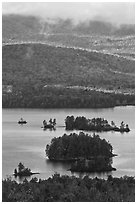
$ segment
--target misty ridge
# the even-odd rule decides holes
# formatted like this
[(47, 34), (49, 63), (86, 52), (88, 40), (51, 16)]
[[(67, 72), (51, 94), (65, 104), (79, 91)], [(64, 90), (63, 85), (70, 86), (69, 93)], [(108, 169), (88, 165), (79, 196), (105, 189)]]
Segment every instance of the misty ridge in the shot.
[(4, 14), (2, 17), (2, 34), (3, 40), (11, 38), (12, 39), (25, 36), (26, 35), (43, 35), (54, 34), (58, 35), (59, 34), (63, 34), (67, 35), (68, 34), (81, 36), (88, 35), (86, 36), (97, 35), (112, 36), (112, 35), (116, 36), (120, 36), (135, 35), (135, 25), (133, 24), (123, 24), (117, 25), (110, 22), (105, 21), (101, 21), (101, 20), (97, 18), (97, 19), (88, 20), (84, 21), (74, 22), (73, 19), (67, 18), (69, 19), (57, 18), (48, 18), (44, 19), (39, 17), (33, 16), (29, 16), (14, 14)]
[[(26, 15), (4, 14), (2, 17), (2, 29), (3, 51), (3, 84), (13, 85), (14, 91), (13, 98), (7, 98), (10, 96), (4, 95), (3, 100), (4, 107), (53, 107), (68, 107), (73, 107), (77, 104), (80, 104), (79, 108), (87, 107), (94, 108), (93, 104), (99, 107), (103, 107), (106, 103), (108, 107), (117, 105), (116, 98), (114, 104), (111, 95), (109, 101), (106, 93), (103, 97), (109, 102), (102, 104), (98, 98), (97, 89), (110, 90), (114, 93), (124, 93), (129, 94), (127, 98), (118, 99), (119, 100), (118, 104), (134, 105), (134, 79), (135, 53), (134, 49), (135, 31), (135, 24), (115, 24), (111, 22), (103, 21), (98, 18), (90, 20), (86, 20), (84, 19), (76, 22), (73, 17), (71, 18), (48, 18), (36, 17), (36, 15)], [(45, 91), (46, 90), (42, 88), (46, 85), (60, 85), (64, 89), (55, 89), (51, 87)], [(83, 90), (84, 87), (95, 88), (95, 96), (93, 96), (93, 91), (87, 91)], [(74, 86), (82, 87), (82, 91), (80, 88), (76, 92)], [(96, 97), (95, 103), (91, 103), (91, 99)], [(66, 87), (71, 86), (72, 90), (70, 92)], [(70, 102), (68, 99), (68, 94), (70, 94)], [(28, 91), (26, 94), (26, 85)], [(84, 94), (86, 92), (86, 97)]]

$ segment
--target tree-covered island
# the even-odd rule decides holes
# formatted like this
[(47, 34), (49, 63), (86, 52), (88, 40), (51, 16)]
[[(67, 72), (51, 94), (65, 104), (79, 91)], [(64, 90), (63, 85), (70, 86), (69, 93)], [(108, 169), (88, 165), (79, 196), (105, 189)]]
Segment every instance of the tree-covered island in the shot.
[(95, 131), (101, 132), (102, 131), (110, 131), (125, 132), (129, 132), (130, 130), (127, 123), (126, 126), (122, 120), (120, 127), (119, 126), (118, 128), (112, 120), (110, 125), (107, 120), (103, 118), (98, 118), (86, 119), (86, 118), (82, 116), (74, 118), (74, 116), (67, 116), (65, 120), (66, 130), (74, 130), (74, 129), (78, 130)]
[(64, 134), (62, 137), (54, 138), (51, 140), (51, 144), (46, 146), (46, 155), (48, 156), (49, 160), (56, 161), (69, 161), (71, 162), (71, 166), (70, 170), (72, 171), (85, 172), (96, 172), (117, 170), (111, 166), (112, 162), (112, 157), (115, 156), (112, 152), (113, 149), (111, 144), (104, 139), (102, 139), (97, 135), (95, 135), (91, 136), (82, 132), (78, 133), (80, 134), (72, 133), (69, 135)]
[(15, 167), (13, 175), (16, 177), (18, 176), (21, 177), (26, 176), (30, 176), (34, 174), (38, 174), (40, 173), (35, 173), (31, 171), (31, 169), (25, 167), (23, 163), (22, 165), (21, 161), (18, 165), (18, 171)]

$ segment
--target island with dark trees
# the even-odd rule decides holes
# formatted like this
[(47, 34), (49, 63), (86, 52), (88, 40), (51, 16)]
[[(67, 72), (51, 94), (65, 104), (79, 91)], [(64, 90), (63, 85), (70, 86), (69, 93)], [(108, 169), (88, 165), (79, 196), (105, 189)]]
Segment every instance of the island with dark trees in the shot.
[(78, 117), (74, 118), (73, 114), (72, 116), (67, 116), (65, 120), (66, 130), (78, 130), (95, 131), (99, 131), (97, 132), (106, 131), (110, 131), (125, 132), (129, 132), (130, 130), (128, 124), (125, 125), (123, 121), (121, 123), (120, 127), (117, 127), (114, 122), (112, 120), (110, 125), (107, 120), (103, 118), (97, 118), (87, 119), (83, 116)]
[(56, 128), (55, 129), (56, 124), (56, 120), (54, 117), (53, 121), (51, 117), (48, 124), (46, 120), (43, 120), (43, 128), (42, 126), (43, 130), (51, 129), (49, 130), (55, 130)]
[(35, 172), (35, 173), (30, 170), (32, 169), (27, 168), (20, 162), (18, 165), (18, 171), (15, 167), (13, 175), (16, 177), (18, 176), (21, 177), (26, 176), (30, 176), (36, 174), (40, 174), (38, 173)]
[(112, 157), (115, 156), (112, 152), (113, 149), (111, 144), (104, 139), (102, 139), (97, 135), (95, 135), (91, 136), (82, 132), (78, 133), (80, 134), (72, 133), (69, 135), (64, 134), (62, 137), (54, 138), (51, 140), (51, 144), (46, 146), (46, 154), (51, 161), (58, 161), (67, 162), (65, 161), (71, 162), (71, 167), (69, 170), (73, 171), (84, 172), (100, 172), (116, 170), (116, 169), (111, 166), (112, 162)]

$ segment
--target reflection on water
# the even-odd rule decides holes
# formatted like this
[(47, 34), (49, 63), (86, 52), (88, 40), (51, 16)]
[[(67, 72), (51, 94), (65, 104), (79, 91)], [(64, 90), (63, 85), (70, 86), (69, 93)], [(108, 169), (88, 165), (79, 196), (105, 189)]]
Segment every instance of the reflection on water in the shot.
[(69, 170), (70, 168), (71, 162), (65, 161), (67, 162), (63, 161), (65, 162), (57, 161), (53, 161), (55, 162), (48, 160), (50, 159), (46, 159), (45, 161), (46, 165), (47, 165), (52, 169), (56, 169), (60, 167), (61, 165), (63, 169), (64, 168), (65, 171), (66, 169)]
[[(121, 121), (128, 123), (131, 130), (129, 133), (109, 132), (104, 132), (98, 133), (102, 139), (104, 138), (111, 143), (114, 149), (113, 152), (119, 155), (113, 158), (113, 165), (111, 165), (117, 169), (117, 171), (102, 173), (90, 173), (84, 175), (89, 175), (92, 177), (96, 177), (105, 178), (109, 175), (112, 175), (118, 177), (125, 175), (135, 176), (135, 121), (134, 117), (135, 113), (135, 107), (115, 107), (117, 108), (101, 109), (36, 109), (3, 109), (2, 115), (3, 113), (2, 126), (3, 130), (2, 143), (2, 175), (4, 179), (8, 175), (12, 175), (13, 171), (17, 166), (19, 162), (23, 162), (25, 166), (29, 168), (34, 172), (40, 172), (40, 174), (31, 177), (35, 177), (44, 179), (52, 176), (56, 172), (61, 174), (84, 176), (80, 173), (71, 173), (70, 171), (66, 171), (71, 167), (69, 163), (62, 164), (59, 162), (54, 163), (46, 159), (45, 150), (47, 144), (49, 144), (52, 138), (61, 136), (65, 133), (69, 134), (73, 132), (79, 133), (79, 131), (66, 131), (64, 126), (64, 122), (67, 115), (84, 116), (88, 118), (99, 117), (103, 117), (108, 120), (108, 122), (114, 121), (116, 125), (120, 125)], [(52, 131), (49, 129), (43, 131), (42, 122), (45, 118), (47, 121), (51, 118), (56, 118), (57, 123), (56, 130)], [(25, 125), (20, 125), (17, 123), (20, 117), (22, 117), (29, 122)], [(88, 134), (93, 134), (93, 132), (88, 132)]]

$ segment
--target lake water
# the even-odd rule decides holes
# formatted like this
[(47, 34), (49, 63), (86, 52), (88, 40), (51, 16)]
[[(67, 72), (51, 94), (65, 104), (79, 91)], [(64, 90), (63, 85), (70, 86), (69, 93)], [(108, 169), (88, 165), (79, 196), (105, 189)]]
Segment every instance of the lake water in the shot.
[[(65, 133), (70, 133), (70, 131), (65, 131), (65, 127), (62, 127), (65, 125), (64, 121), (67, 115), (84, 116), (88, 118), (99, 117), (103, 117), (110, 122), (113, 120), (119, 127), (121, 120), (128, 124), (131, 131), (128, 133), (110, 132), (106, 132), (98, 133), (102, 139), (103, 137), (112, 144), (114, 151), (118, 156), (113, 158), (113, 166), (118, 170), (113, 172), (97, 174), (95, 173), (90, 174), (91, 178), (97, 176), (103, 178), (107, 177), (108, 174), (113, 176), (120, 177), (126, 175), (131, 176), (135, 176), (135, 107), (131, 106), (125, 107), (118, 107), (106, 109), (2, 109), (2, 130), (3, 134), (2, 139), (2, 177), (6, 178), (12, 175), (13, 171), (17, 166), (19, 162), (23, 162), (25, 166), (29, 168), (34, 172), (40, 172), (40, 174), (34, 176), (36, 177), (44, 179), (52, 176), (55, 172), (62, 174), (72, 175), (71, 173), (71, 172), (66, 170), (69, 168), (69, 164), (62, 164), (58, 162), (54, 163), (49, 161), (46, 159), (45, 150), (46, 145), (50, 143), (51, 139), (55, 137), (61, 136)], [(56, 130), (54, 131), (47, 130), (45, 131), (41, 128), (43, 119), (46, 119), (47, 121), (51, 118), (56, 118), (57, 124)], [(20, 125), (16, 122), (22, 117), (29, 122), (25, 125)], [(74, 175), (78, 176), (82, 176), (82, 174), (75, 173)], [(94, 132), (87, 132), (92, 135)], [(79, 132), (78, 130), (73, 132)]]

